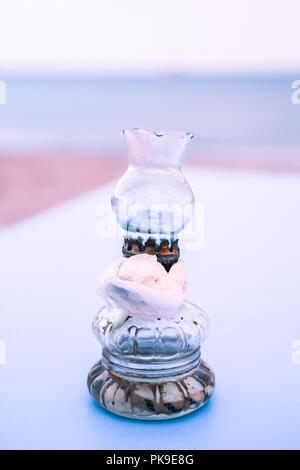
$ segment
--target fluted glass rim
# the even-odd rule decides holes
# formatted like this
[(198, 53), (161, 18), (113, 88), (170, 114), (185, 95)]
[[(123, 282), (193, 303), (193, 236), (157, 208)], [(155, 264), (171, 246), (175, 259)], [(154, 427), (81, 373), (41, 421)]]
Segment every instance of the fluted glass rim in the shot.
[(144, 128), (124, 128), (120, 131), (122, 135), (126, 135), (129, 132), (146, 133), (151, 134), (158, 138), (171, 136), (169, 137), (175, 137), (177, 136), (180, 140), (183, 139), (190, 139), (190, 140), (194, 138), (194, 136), (191, 132), (187, 131), (186, 132), (182, 131), (157, 130)]

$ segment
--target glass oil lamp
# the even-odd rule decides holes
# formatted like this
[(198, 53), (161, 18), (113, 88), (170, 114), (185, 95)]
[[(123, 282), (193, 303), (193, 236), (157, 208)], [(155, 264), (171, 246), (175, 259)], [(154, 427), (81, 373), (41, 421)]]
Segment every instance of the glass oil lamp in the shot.
[(93, 330), (102, 345), (102, 357), (91, 370), (88, 377), (89, 391), (99, 405), (112, 412), (128, 418), (147, 420), (169, 419), (179, 417), (198, 409), (206, 403), (213, 393), (215, 382), (214, 373), (201, 357), (201, 346), (206, 337), (208, 322), (207, 315), (198, 307), (186, 300), (186, 277), (183, 262), (180, 258), (179, 235), (193, 215), (194, 197), (190, 186), (182, 174), (181, 166), (186, 148), (193, 136), (189, 133), (173, 132), (157, 132), (140, 129), (123, 130), (129, 150), (129, 165), (126, 172), (119, 181), (112, 197), (112, 207), (123, 233), (124, 240), (122, 250), (123, 256), (109, 266), (102, 277), (100, 288), (105, 301), (93, 323)]

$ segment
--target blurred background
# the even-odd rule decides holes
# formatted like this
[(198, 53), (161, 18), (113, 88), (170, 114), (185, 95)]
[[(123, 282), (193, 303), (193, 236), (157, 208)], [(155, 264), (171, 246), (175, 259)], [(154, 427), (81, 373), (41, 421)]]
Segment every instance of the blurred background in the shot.
[(0, 79), (6, 86), (6, 104), (0, 104), (0, 227), (6, 226), (119, 177), (126, 169), (126, 151), (119, 131), (123, 128), (138, 127), (161, 130), (191, 131), (196, 136), (185, 161), (186, 165), (244, 171), (300, 172), (300, 106), (292, 103), (292, 83), (300, 77), (300, 2), (296, 0), (136, 0), (1, 0), (0, 5)]

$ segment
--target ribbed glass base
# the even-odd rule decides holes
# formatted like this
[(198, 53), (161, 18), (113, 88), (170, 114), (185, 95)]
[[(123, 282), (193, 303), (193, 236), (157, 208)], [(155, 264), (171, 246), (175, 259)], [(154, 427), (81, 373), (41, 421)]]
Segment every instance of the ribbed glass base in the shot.
[(98, 404), (109, 411), (128, 418), (147, 420), (171, 419), (182, 416), (196, 410), (205, 404), (212, 395), (215, 384), (214, 373), (206, 363), (199, 358), (196, 364), (193, 358), (193, 368), (181, 373), (173, 368), (174, 374), (170, 374), (170, 368), (167, 375), (156, 370), (154, 374), (149, 374), (149, 370), (145, 370), (143, 375), (141, 368), (135, 373), (130, 367), (130, 377), (124, 368), (118, 372), (115, 366), (110, 367), (110, 358), (104, 356), (91, 370), (88, 376), (88, 389)]

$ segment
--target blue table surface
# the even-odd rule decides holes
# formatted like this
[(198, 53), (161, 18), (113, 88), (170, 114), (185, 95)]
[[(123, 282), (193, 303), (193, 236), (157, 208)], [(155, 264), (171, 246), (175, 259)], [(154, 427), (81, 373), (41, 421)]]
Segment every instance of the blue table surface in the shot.
[(300, 338), (300, 224), (299, 217), (300, 195), (300, 177), (296, 175), (247, 174), (190, 170), (185, 172), (204, 211), (204, 246), (200, 249), (183, 244), (182, 249), (189, 279), (189, 299), (198, 304), (210, 315), (210, 333), (203, 348), (203, 357), (213, 368), (216, 374), (216, 391), (210, 402), (200, 410), (178, 420), (159, 422), (142, 422), (120, 418), (99, 408), (88, 394), (86, 383), (87, 372), (100, 355), (100, 346), (91, 333), (91, 322), (102, 301), (96, 294), (97, 279), (106, 265), (119, 256), (121, 243), (118, 239), (100, 240), (96, 235), (96, 227), (101, 218), (101, 203), (108, 203), (113, 185), (104, 187), (0, 231), (0, 340), (6, 356), (0, 365), (0, 448), (5, 449), (280, 449), (300, 449), (300, 366), (293, 358), (293, 343)]

